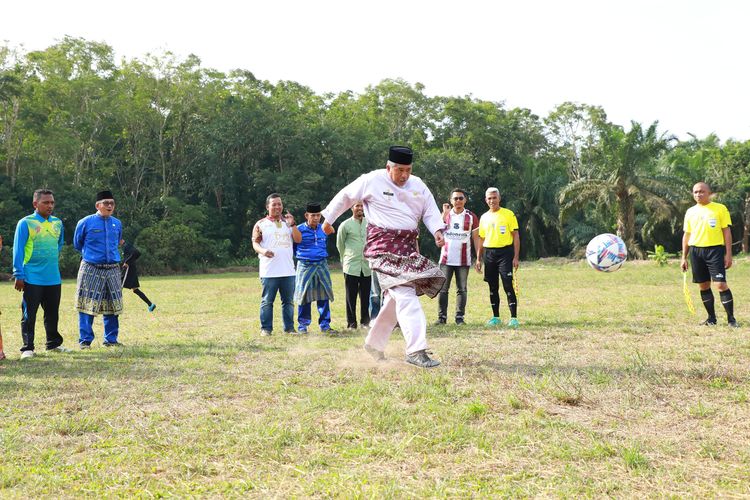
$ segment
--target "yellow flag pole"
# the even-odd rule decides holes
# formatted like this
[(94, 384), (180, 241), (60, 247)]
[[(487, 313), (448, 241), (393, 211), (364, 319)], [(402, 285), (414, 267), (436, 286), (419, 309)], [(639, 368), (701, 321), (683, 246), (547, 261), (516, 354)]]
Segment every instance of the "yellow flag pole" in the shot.
[(696, 314), (695, 308), (693, 303), (688, 284), (687, 276), (687, 272), (683, 270), (683, 292), (685, 301), (689, 312), (694, 315)]

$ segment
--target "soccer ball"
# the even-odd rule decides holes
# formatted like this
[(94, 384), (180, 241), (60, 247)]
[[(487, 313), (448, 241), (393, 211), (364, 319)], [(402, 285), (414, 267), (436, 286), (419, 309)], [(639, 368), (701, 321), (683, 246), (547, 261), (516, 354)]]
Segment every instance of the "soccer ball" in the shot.
[(624, 241), (616, 235), (608, 233), (597, 235), (592, 239), (587, 246), (586, 251), (586, 258), (591, 267), (598, 271), (611, 272), (618, 270), (627, 259), (627, 250)]

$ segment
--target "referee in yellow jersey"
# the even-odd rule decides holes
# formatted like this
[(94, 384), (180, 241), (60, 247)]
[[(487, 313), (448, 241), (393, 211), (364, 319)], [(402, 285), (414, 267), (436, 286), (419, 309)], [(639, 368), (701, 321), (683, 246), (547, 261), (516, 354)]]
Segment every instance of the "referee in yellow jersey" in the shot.
[(499, 317), (499, 282), (501, 281), (507, 297), (510, 314), (509, 327), (516, 328), (520, 325), (517, 319), (517, 299), (513, 286), (513, 274), (517, 269), (519, 264), (520, 242), (518, 232), (518, 223), (513, 211), (500, 207), (501, 197), (498, 189), (492, 186), (486, 190), (485, 197), (489, 210), (481, 216), (477, 233), (478, 239), (475, 245), (477, 252), (476, 271), (481, 272), (484, 259), (484, 281), (488, 282), (493, 317), (487, 322), (487, 326), (500, 326), (502, 323)]
[(707, 183), (699, 182), (693, 186), (692, 194), (697, 204), (687, 210), (684, 221), (684, 233), (682, 241), (682, 252), (681, 267), (684, 272), (688, 269), (687, 257), (689, 252), (692, 268), (693, 282), (699, 284), (701, 298), (708, 315), (707, 319), (701, 324), (711, 326), (717, 324), (711, 281), (716, 282), (722, 304), (727, 314), (728, 325), (735, 328), (739, 326), (733, 314), (733, 297), (726, 280), (726, 270), (732, 266), (732, 237), (730, 227), (732, 223), (729, 213), (725, 205), (711, 201), (710, 197), (712, 193)]

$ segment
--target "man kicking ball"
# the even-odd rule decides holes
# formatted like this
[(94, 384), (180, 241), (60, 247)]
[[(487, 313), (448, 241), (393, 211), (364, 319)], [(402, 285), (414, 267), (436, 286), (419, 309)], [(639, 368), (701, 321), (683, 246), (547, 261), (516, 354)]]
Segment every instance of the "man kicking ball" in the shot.
[(331, 223), (361, 199), (368, 222), (365, 250), (371, 269), (376, 272), (384, 295), (382, 307), (366, 338), (364, 348), (376, 359), (384, 359), (384, 351), (393, 329), (399, 324), (406, 342), (406, 362), (426, 368), (438, 366), (440, 362), (430, 358), (427, 351), (426, 330), (426, 318), (418, 298), (422, 293), (434, 298), (442, 288), (445, 278), (438, 266), (417, 252), (418, 225), (421, 219), (433, 235), (438, 246), (444, 245), (442, 218), (431, 192), (420, 178), (411, 175), (413, 154), (411, 148), (393, 145), (389, 151), (389, 158), (385, 168), (364, 174), (340, 191), (322, 212), (325, 221), (323, 228), (328, 235), (334, 231)]

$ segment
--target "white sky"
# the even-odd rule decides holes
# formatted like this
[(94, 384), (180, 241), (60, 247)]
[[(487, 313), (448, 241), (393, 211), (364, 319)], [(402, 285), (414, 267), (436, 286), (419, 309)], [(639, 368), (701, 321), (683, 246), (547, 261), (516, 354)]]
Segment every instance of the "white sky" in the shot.
[(504, 101), (507, 107), (525, 107), (544, 117), (556, 105), (569, 100), (603, 106), (611, 121), (627, 127), (631, 119), (647, 124), (659, 119), (661, 129), (686, 140), (691, 132), (702, 138), (714, 131), (722, 139), (750, 140), (750, 28), (750, 2), (742, 0), (384, 0), (268, 0), (264, 1), (82, 0), (12, 0), (0, 6), (0, 38), (29, 51), (47, 48), (65, 35), (105, 42), (114, 48), (118, 57), (132, 58), (168, 50), (184, 57), (192, 52), (201, 58), (204, 66), (224, 70), (243, 68), (268, 81), (294, 80), (319, 92), (361, 91), (385, 78), (402, 78), (411, 83), (424, 83), (428, 95), (468, 95), (492, 101)]

